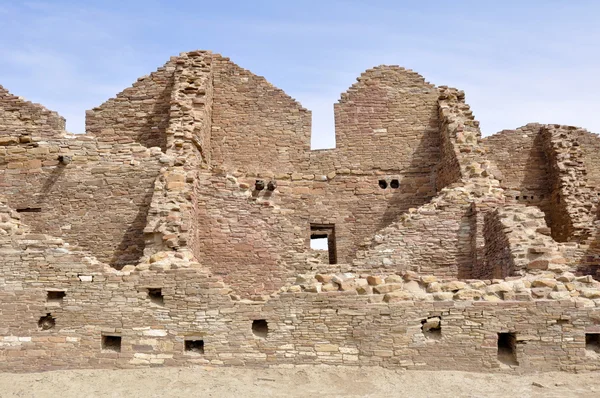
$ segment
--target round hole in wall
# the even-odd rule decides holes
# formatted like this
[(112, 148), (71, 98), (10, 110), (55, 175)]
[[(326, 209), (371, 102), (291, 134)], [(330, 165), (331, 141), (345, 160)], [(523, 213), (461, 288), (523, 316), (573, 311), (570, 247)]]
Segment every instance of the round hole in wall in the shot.
[(393, 179), (392, 181), (391, 179), (390, 187), (394, 189), (400, 188), (399, 187), (399, 180), (397, 179)]
[(380, 188), (385, 189), (386, 189), (388, 185), (386, 180), (382, 180), (384, 179), (381, 180), (380, 179), (378, 183)]

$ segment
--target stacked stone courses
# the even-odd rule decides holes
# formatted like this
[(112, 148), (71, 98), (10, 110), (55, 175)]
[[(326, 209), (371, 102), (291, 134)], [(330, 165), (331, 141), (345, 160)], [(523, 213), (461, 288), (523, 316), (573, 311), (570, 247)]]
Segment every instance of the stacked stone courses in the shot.
[[(259, 76), (208, 50), (183, 53), (86, 114), (86, 135), (67, 134), (62, 116), (0, 89), (0, 370), (14, 372), (78, 368), (126, 368), (160, 366), (217, 365), (256, 366), (318, 364), (511, 372), (600, 370), (600, 234), (597, 203), (600, 196), (599, 136), (577, 127), (533, 123), (484, 138), (461, 90), (431, 84), (416, 72), (396, 66), (381, 66), (365, 71), (334, 106), (336, 148), (310, 150), (311, 112)], [(312, 238), (326, 239), (328, 251), (311, 249)]]

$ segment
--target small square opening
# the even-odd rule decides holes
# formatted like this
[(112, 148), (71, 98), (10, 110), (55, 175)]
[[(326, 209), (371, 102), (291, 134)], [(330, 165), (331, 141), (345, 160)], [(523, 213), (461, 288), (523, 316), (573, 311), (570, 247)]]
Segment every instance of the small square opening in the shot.
[(311, 224), (310, 229), (311, 248), (317, 250), (327, 250), (328, 254), (328, 260), (329, 264), (337, 264), (337, 255), (335, 237), (335, 225), (331, 224)]
[(507, 365), (518, 365), (516, 350), (517, 341), (516, 337), (516, 333), (498, 333), (497, 345), (498, 349), (497, 353), (497, 357), (500, 362)]
[(190, 339), (186, 339), (184, 342), (184, 350), (186, 354), (199, 355), (205, 354), (204, 353), (204, 341), (202, 340)]
[(260, 320), (253, 320), (252, 327), (252, 331), (255, 336), (262, 338), (266, 338), (268, 334), (268, 323), (267, 321), (263, 319), (258, 319)]
[(121, 344), (122, 340), (121, 336), (111, 335), (102, 335), (102, 341), (101, 346), (103, 351), (116, 352), (121, 352)]
[(597, 354), (600, 354), (600, 333), (586, 333), (585, 336), (585, 346), (587, 351), (593, 352)]
[(66, 296), (66, 292), (64, 291), (47, 291), (47, 302), (58, 302), (58, 303), (62, 302), (65, 296)]
[(50, 314), (52, 313), (47, 313), (46, 316), (42, 316), (38, 321), (38, 326), (39, 330), (46, 330), (53, 329), (55, 326), (56, 321), (54, 317)]
[(421, 321), (422, 326), (421, 328), (422, 332), (427, 339), (437, 340), (441, 339), (442, 334), (441, 333), (441, 317), (430, 317)]
[(157, 305), (163, 306), (164, 304), (164, 298), (162, 294), (162, 289), (160, 288), (149, 288), (147, 289), (148, 293), (148, 296), (151, 302)]

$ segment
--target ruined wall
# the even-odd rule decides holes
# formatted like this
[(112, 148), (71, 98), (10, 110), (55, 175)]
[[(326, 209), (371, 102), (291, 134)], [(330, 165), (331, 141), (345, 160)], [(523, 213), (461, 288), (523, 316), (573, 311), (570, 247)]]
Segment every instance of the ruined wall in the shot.
[(584, 159), (584, 154), (577, 139), (581, 132), (577, 127), (554, 125), (547, 125), (542, 128), (542, 133), (543, 146), (546, 156), (549, 161), (549, 177), (551, 184), (551, 194), (550, 203), (551, 209), (550, 224), (553, 239), (561, 242), (570, 241), (584, 241), (592, 235), (593, 223), (595, 219), (593, 200), (596, 200), (592, 188), (588, 186), (586, 165)]
[(485, 240), (485, 261), (482, 268), (475, 273), (475, 277), (485, 279), (502, 279), (510, 276), (532, 274), (540, 271), (568, 269), (561, 248), (550, 236), (550, 230), (545, 222), (543, 213), (538, 208), (512, 204), (487, 213), (485, 220), (484, 234)]
[(573, 132), (577, 141), (578, 142), (583, 153), (583, 157), (586, 171), (586, 176), (588, 185), (598, 197), (600, 192), (600, 158), (597, 153), (600, 153), (600, 137), (596, 134), (583, 129), (580, 129), (575, 132)]
[(169, 118), (170, 99), (172, 90), (172, 77), (175, 66), (176, 58), (173, 58), (162, 67), (148, 76), (140, 77), (137, 82), (100, 106), (86, 112), (86, 131), (96, 136), (99, 140), (111, 143), (129, 143), (136, 142), (147, 147), (158, 146), (164, 151), (166, 147), (166, 136), (165, 131), (167, 127)]
[(540, 132), (543, 125), (535, 124), (529, 124), (514, 130), (505, 130), (483, 139), (483, 143), (488, 149), (487, 154), (488, 158), (493, 161), (502, 172), (501, 187), (506, 190), (507, 200), (540, 207), (546, 215), (546, 221), (550, 221), (550, 192), (551, 185), (548, 172), (548, 161), (546, 157)]
[(210, 157), (210, 149), (211, 111), (213, 98), (212, 73), (212, 53), (204, 51), (195, 51), (181, 55), (177, 60), (173, 76), (173, 90), (171, 94), (171, 106), (169, 110), (169, 121), (165, 132), (167, 147), (165, 157), (160, 161), (165, 164), (156, 180), (147, 225), (144, 230), (145, 244), (144, 256), (148, 257), (163, 251), (177, 250), (182, 254), (200, 256), (196, 242), (197, 231), (202, 222), (198, 215), (197, 193), (199, 181), (198, 173), (207, 167)]
[[(521, 281), (490, 284), (479, 282), (480, 289), (489, 289), (508, 300), (474, 302), (469, 300), (475, 290), (461, 282), (440, 283), (428, 276), (427, 289), (439, 289), (439, 297), (462, 295), (463, 300), (421, 301), (404, 301), (401, 290), (392, 291), (396, 285), (402, 285), (402, 276), (383, 284), (375, 278), (373, 289), (388, 286), (391, 293), (380, 293), (363, 296), (347, 291), (337, 291), (320, 294), (290, 291), (273, 297), (264, 302), (234, 301), (229, 296), (230, 289), (199, 266), (166, 268), (158, 263), (148, 264), (134, 271), (120, 272), (90, 263), (78, 253), (68, 250), (60, 240), (41, 235), (31, 235), (17, 225), (5, 208), (0, 208), (1, 230), (9, 234), (0, 236), (0, 249), (3, 254), (2, 273), (6, 276), (5, 288), (0, 291), (2, 324), (1, 331), (0, 369), (15, 372), (72, 368), (135, 367), (205, 364), (215, 365), (334, 364), (429, 369), (531, 371), (599, 369), (597, 361), (589, 361), (594, 349), (586, 346), (586, 333), (600, 333), (595, 321), (600, 314), (593, 300), (586, 298), (554, 299), (533, 300)], [(517, 344), (510, 362), (498, 355), (498, 335), (511, 332)], [(252, 328), (255, 320), (267, 321), (267, 330)], [(149, 289), (160, 289), (160, 298), (149, 296)], [(578, 286), (595, 284), (570, 278)], [(546, 291), (552, 279), (541, 279), (533, 284), (546, 283)], [(65, 296), (48, 295), (61, 290)]]
[(30, 142), (32, 134), (39, 138), (47, 138), (59, 136), (64, 133), (65, 127), (65, 119), (55, 112), (51, 111), (40, 105), (29, 102), (17, 96), (10, 94), (4, 87), (0, 86), (0, 146), (13, 145), (23, 142)]
[[(105, 146), (88, 137), (73, 137), (60, 141), (54, 141), (50, 144), (39, 143), (16, 146), (0, 146), (0, 189), (6, 196), (8, 203), (15, 209), (23, 211), (22, 216), (35, 232), (51, 234), (88, 250), (101, 260), (118, 267), (127, 264), (135, 264), (141, 255), (144, 245), (142, 232), (146, 224), (146, 214), (152, 196), (154, 181), (158, 173), (160, 152), (152, 151), (138, 145), (123, 145)], [(59, 161), (60, 155), (70, 159), (68, 165)]]
[(381, 170), (402, 172), (403, 175), (430, 175), (439, 158), (439, 136), (437, 110), (437, 89), (416, 73), (396, 66), (382, 66), (365, 71), (347, 92), (343, 93), (338, 103), (334, 104), (337, 149), (343, 166), (354, 170)]
[(274, 87), (263, 78), (239, 67), (227, 59), (216, 55), (213, 60), (214, 78), (214, 100), (212, 116), (212, 127), (211, 148), (213, 163), (227, 170), (241, 169), (247, 172), (261, 173), (268, 172), (292, 172), (298, 164), (305, 162), (310, 146), (310, 136), (311, 116), (309, 112), (281, 90)]

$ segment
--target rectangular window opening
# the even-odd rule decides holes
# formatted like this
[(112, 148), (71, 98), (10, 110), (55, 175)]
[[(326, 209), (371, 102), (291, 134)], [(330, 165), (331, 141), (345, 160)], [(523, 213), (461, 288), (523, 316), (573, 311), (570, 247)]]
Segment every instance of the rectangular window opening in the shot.
[(439, 340), (442, 336), (441, 323), (441, 317), (430, 317), (421, 321), (422, 326), (421, 327), (422, 332), (427, 339), (435, 340)]
[(310, 229), (311, 249), (318, 250), (326, 250), (328, 254), (328, 260), (329, 264), (337, 264), (337, 256), (335, 234), (335, 224), (311, 224)]
[(190, 339), (186, 339), (184, 342), (184, 349), (186, 354), (196, 355), (200, 355), (204, 354), (204, 341), (202, 340)]
[(162, 289), (160, 288), (149, 288), (147, 289), (148, 293), (148, 296), (151, 302), (157, 305), (163, 306), (164, 304), (164, 298), (162, 294)]
[(516, 350), (517, 341), (516, 337), (516, 333), (498, 333), (498, 338), (497, 343), (498, 347), (497, 356), (499, 361), (504, 364), (513, 366), (518, 365)]
[(585, 342), (586, 346), (585, 346), (587, 351), (592, 352), (596, 354), (600, 354), (600, 333), (586, 333), (585, 336)]
[(121, 340), (122, 342), (121, 336), (111, 335), (102, 335), (102, 344), (101, 346), (103, 351), (112, 352), (121, 352)]
[(66, 296), (66, 292), (64, 291), (47, 291), (47, 302), (59, 303), (63, 301), (64, 297)]

